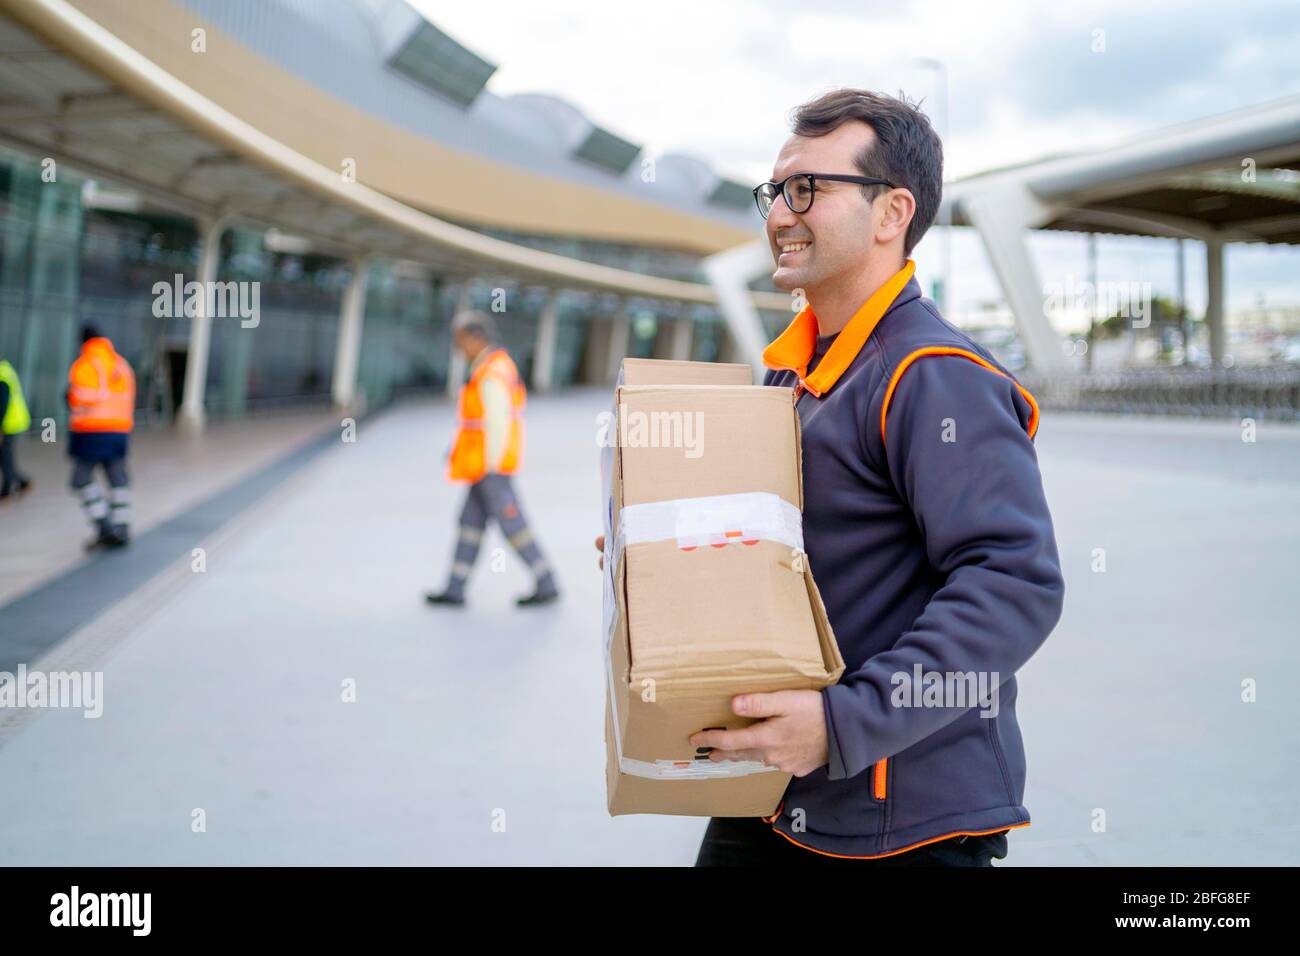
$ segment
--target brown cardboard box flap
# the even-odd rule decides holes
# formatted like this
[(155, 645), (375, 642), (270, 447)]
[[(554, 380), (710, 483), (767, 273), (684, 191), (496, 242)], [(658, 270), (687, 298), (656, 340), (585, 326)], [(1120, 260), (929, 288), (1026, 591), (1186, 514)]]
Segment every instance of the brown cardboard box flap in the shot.
[(681, 386), (624, 387), (619, 389), (618, 453), (621, 482), (620, 505), (756, 491), (776, 493), (797, 508), (801, 506), (799, 463), (795, 450), (797, 431), (791, 390), (759, 386)]
[(695, 362), (689, 361), (624, 358), (622, 368), (622, 384), (628, 386), (663, 385), (695, 385), (750, 386), (754, 384), (751, 366), (747, 364)]
[(720, 548), (704, 547), (685, 554), (673, 541), (632, 544), (626, 548), (628, 614), (633, 641), (632, 680), (654, 679), (663, 695), (679, 688), (730, 682), (736, 693), (787, 686), (825, 686), (829, 668), (821, 642), (804, 574), (794, 566), (799, 556), (778, 541), (758, 540), (751, 545), (730, 544)]

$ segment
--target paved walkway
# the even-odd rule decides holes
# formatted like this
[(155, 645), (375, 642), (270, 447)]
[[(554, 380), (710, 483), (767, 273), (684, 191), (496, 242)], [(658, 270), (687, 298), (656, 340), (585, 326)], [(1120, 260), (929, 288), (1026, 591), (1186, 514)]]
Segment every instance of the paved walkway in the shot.
[[(266, 465), (326, 428), (338, 427), (338, 417), (331, 412), (313, 410), (213, 424), (200, 436), (187, 436), (169, 429), (139, 430), (132, 437), (128, 465), (133, 488), (133, 531), (139, 535)], [(36, 426), (15, 445), (21, 469), (34, 480), (33, 490), (17, 502), (0, 506), (0, 530), (5, 542), (0, 551), (0, 604), (78, 565), (84, 558), (83, 544), (94, 536), (75, 496), (68, 487), (71, 467), (64, 440), (43, 444)]]
[[(524, 506), (566, 592), (562, 604), (520, 612), (511, 602), (530, 583), (512, 553), (495, 574), (486, 559), (505, 543), (492, 531), (463, 612), (427, 608), (420, 598), (447, 570), (458, 494), (441, 481), (441, 455), (452, 425), (449, 405), (405, 405), (361, 423), (356, 444), (333, 443), (203, 539), (207, 571), (195, 574), (186, 550), (121, 602), (81, 627), (45, 658), (48, 669), (103, 669), (103, 717), (51, 709), (0, 730), (0, 862), (28, 864), (412, 864), (443, 863), (682, 864), (692, 862), (705, 821), (670, 817), (607, 817), (604, 802), (599, 578), (590, 541), (600, 526), (595, 416), (607, 405), (602, 391), (530, 400), (528, 466), (519, 483)], [(1299, 767), (1294, 757), (1300, 702), (1285, 678), (1297, 665), (1294, 587), (1300, 542), (1300, 430), (1263, 424), (1253, 445), (1232, 425), (1048, 415), (1038, 441), (1068, 582), (1062, 624), (1022, 674), (1020, 713), (1028, 750), (1031, 827), (1012, 833), (1006, 864), (1294, 864), (1300, 861)], [(1241, 681), (1258, 682), (1258, 703), (1241, 703)], [(1105, 548), (1106, 572), (1092, 571), (1095, 548)], [(1105, 811), (1105, 833), (1092, 831), (1097, 808)]]

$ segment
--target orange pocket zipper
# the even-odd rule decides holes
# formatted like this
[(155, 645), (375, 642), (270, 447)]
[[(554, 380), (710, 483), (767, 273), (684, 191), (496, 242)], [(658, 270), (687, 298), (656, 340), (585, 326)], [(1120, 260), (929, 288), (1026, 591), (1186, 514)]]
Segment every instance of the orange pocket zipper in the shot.
[(889, 757), (879, 761), (873, 766), (872, 777), (872, 794), (874, 799), (883, 801), (886, 797), (887, 787), (887, 767)]

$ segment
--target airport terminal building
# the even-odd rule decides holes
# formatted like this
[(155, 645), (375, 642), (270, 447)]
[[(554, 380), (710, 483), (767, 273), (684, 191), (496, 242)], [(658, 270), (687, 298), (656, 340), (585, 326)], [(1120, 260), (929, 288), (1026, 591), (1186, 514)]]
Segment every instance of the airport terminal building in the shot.
[[(84, 322), (108, 335), (137, 371), (141, 415), (152, 422), (235, 416), (288, 403), (382, 401), (402, 391), (443, 389), (458, 383), (447, 326), (454, 311), (469, 305), (495, 311), (505, 342), (535, 389), (609, 381), (622, 354), (711, 360), (744, 353), (725, 326), (703, 267), (705, 257), (754, 240), (762, 228), (748, 188), (686, 154), (652, 156), (624, 135), (595, 125), (571, 104), (543, 95), (498, 96), (484, 89), (495, 68), (399, 0), (61, 0), (0, 6), (1, 76), (7, 93), (0, 128), (0, 351), (20, 371), (34, 415), (62, 420), (64, 378)], [(211, 317), (184, 312), (184, 282), (221, 283), (235, 298), (216, 297)], [(789, 317), (787, 297), (759, 291), (752, 301), (767, 333)]]
[[(603, 128), (570, 103), (542, 94), (496, 95), (486, 88), (497, 67), (443, 32), (404, 0), (0, 0), (0, 353), (18, 369), (36, 417), (62, 420), (64, 379), (83, 322), (107, 334), (137, 370), (141, 418), (192, 426), (288, 404), (382, 402), (402, 392), (454, 389), (463, 375), (447, 332), (452, 313), (471, 306), (495, 311), (504, 340), (535, 391), (611, 380), (622, 356), (758, 362), (762, 347), (789, 320), (792, 300), (769, 286), (771, 259), (749, 188), (696, 156), (650, 153), (629, 130)], [(1153, 132), (1114, 147), (1000, 168), (946, 184), (938, 223), (974, 230), (1002, 290), (1029, 384), (1049, 406), (1293, 417), (1300, 413), (1300, 365), (1259, 372), (1231, 368), (1224, 302), (1227, 244), (1300, 242), (1300, 96)], [(1204, 244), (1206, 368), (1155, 368), (1098, 377), (1054, 326), (1027, 237), (1033, 230), (1157, 237)], [(1181, 317), (1146, 334), (1189, 339), (1191, 318)], [(182, 303), (187, 282), (214, 295), (197, 310)]]

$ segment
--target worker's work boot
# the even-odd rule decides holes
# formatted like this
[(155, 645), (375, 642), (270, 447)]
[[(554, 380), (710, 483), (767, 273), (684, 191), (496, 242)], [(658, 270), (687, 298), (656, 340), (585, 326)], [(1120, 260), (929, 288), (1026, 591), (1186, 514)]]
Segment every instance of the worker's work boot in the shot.
[(539, 606), (555, 602), (559, 597), (559, 590), (553, 586), (549, 588), (538, 586), (533, 593), (516, 599), (516, 604), (521, 607)]
[(0, 492), (0, 504), (6, 504), (15, 501), (22, 496), (28, 493), (32, 487), (32, 482), (28, 479), (24, 477), (19, 479), (13, 484), (12, 488), (7, 488)]
[(101, 520), (97, 525), (98, 532), (96, 537), (88, 541), (85, 545), (85, 550), (90, 551), (102, 549), (110, 549), (122, 546), (126, 543), (126, 538), (119, 538), (114, 527), (105, 520)]
[(430, 592), (425, 595), (426, 602), (431, 605), (454, 607), (462, 607), (466, 604), (463, 595), (445, 591), (438, 593)]

